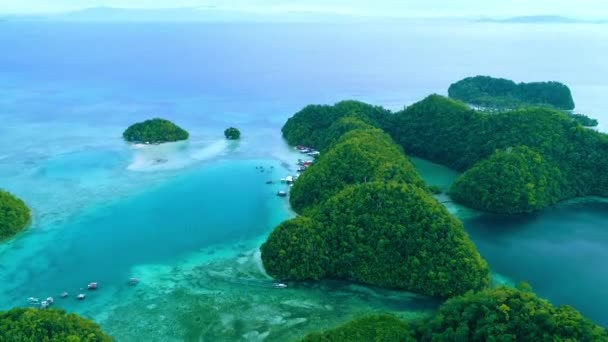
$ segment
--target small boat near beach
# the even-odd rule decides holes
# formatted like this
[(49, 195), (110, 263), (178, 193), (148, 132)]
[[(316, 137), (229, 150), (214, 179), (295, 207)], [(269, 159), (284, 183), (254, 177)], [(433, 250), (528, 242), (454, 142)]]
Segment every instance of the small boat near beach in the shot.
[(39, 299), (34, 297), (29, 297), (27, 300), (29, 305), (30, 304), (37, 304), (35, 305), (39, 304)]
[(76, 300), (84, 300), (86, 297), (86, 295), (82, 293), (80, 294), (78, 294), (76, 298), (78, 299)]
[(129, 282), (129, 285), (133, 286), (138, 284), (139, 283), (139, 279), (135, 278), (130, 278), (128, 284)]
[(285, 191), (278, 191), (277, 194), (277, 196), (281, 197), (285, 197), (287, 196), (287, 192)]
[(60, 295), (60, 298), (67, 298), (69, 294), (67, 293), (69, 292), (64, 292), (66, 291), (62, 292)]
[(87, 285), (87, 289), (90, 290), (96, 290), (98, 287), (98, 283), (96, 282), (92, 282)]
[(40, 304), (40, 309), (44, 309), (48, 308), (50, 304), (46, 301), (42, 301)]
[(274, 283), (273, 286), (273, 288), (284, 289), (282, 288), (287, 288), (288, 286), (286, 284), (282, 283)]

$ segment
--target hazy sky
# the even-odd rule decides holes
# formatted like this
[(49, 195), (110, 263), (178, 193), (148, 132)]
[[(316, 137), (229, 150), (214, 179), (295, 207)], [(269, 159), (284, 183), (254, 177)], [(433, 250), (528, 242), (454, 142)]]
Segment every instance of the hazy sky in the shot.
[(557, 15), (585, 18), (608, 18), (608, 0), (292, 0), (288, 1), (272, 0), (0, 0), (0, 13), (65, 12), (89, 7), (106, 6), (128, 8), (208, 7), (232, 10), (240, 10), (260, 12), (280, 12), (293, 10), (316, 11), (372, 16), (377, 15), (422, 16), (451, 16), (484, 15), (498, 17), (505, 17), (519, 15), (536, 15), (540, 14)]

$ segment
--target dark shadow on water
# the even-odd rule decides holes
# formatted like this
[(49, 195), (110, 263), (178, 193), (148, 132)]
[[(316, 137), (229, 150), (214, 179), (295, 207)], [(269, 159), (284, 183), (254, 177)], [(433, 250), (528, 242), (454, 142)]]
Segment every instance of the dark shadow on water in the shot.
[(581, 201), (561, 204), (553, 208), (526, 215), (508, 216), (484, 214), (478, 217), (464, 220), (465, 227), (481, 254), (488, 262), (492, 270), (517, 282), (526, 280), (540, 296), (548, 299), (555, 304), (569, 304), (597, 323), (608, 326), (608, 283), (608, 275), (605, 271), (605, 262), (608, 258), (608, 203), (595, 201)]

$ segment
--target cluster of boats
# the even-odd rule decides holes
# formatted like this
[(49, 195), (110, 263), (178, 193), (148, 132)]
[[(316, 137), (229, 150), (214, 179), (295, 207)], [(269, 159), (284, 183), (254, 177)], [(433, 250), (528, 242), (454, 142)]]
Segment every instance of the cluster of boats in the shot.
[[(298, 179), (299, 175), (303, 172), (314, 163), (314, 160), (306, 160), (298, 159), (297, 165), (299, 166), (297, 170), (298, 174), (293, 176), (289, 176), (280, 179), (281, 183), (284, 183), (290, 186), (292, 186), (294, 182)], [(295, 147), (302, 153), (306, 154), (315, 158), (319, 156), (320, 152), (308, 147), (299, 145)], [(282, 197), (286, 197), (289, 192), (282, 190), (277, 192), (277, 196)], [(267, 184), (272, 184), (272, 181), (268, 181)]]
[[(45, 309), (51, 306), (54, 302), (54, 297), (48, 297), (44, 300), (40, 301), (40, 299), (35, 297), (29, 297), (27, 301), (29, 305), (39, 306), (41, 309)], [(87, 285), (87, 290), (93, 291), (98, 289), (98, 282), (92, 282)], [(139, 280), (136, 278), (130, 278), (128, 282), (129, 285), (133, 286), (139, 283)], [(86, 298), (86, 294), (81, 292), (76, 297), (76, 299), (81, 301)], [(64, 291), (60, 294), (60, 298), (64, 299), (69, 297), (69, 293)]]
[(302, 153), (313, 157), (316, 157), (320, 155), (320, 152), (312, 148), (301, 145), (299, 145), (295, 147), (298, 150)]

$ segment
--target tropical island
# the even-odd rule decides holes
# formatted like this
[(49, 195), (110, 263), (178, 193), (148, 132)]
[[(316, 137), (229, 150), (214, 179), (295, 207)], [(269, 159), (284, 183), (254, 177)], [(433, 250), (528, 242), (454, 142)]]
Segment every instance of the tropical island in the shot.
[[(445, 298), (484, 288), (489, 285), (489, 270), (459, 221), (435, 200), (403, 152), (382, 130), (371, 128), (357, 128), (331, 140), (336, 140), (294, 184), (290, 200), (295, 210), (303, 215), (278, 225), (261, 248), (262, 258), (266, 271), (276, 279), (291, 280), (344, 279), (361, 283), (405, 290)], [(328, 141), (326, 135), (335, 131), (330, 123), (327, 130), (316, 129), (318, 141)], [(350, 103), (350, 107), (365, 108), (362, 104)], [(351, 127), (362, 127), (363, 122)]]
[(125, 130), (123, 134), (125, 141), (133, 143), (158, 144), (179, 141), (188, 139), (189, 133), (175, 124), (168, 120), (157, 118), (155, 118), (138, 123), (132, 125)]
[(498, 287), (453, 298), (444, 303), (435, 314), (429, 317), (408, 322), (396, 316), (387, 314), (364, 316), (351, 321), (339, 327), (322, 332), (312, 333), (306, 336), (303, 341), (308, 342), (335, 341), (381, 341), (385, 342), (422, 341), (591, 341), (608, 341), (608, 332), (582, 316), (579, 312), (568, 306), (555, 307), (545, 300), (539, 298), (529, 289)]
[(466, 78), (450, 85), (448, 91), (449, 97), (491, 111), (504, 111), (533, 106), (550, 108), (563, 111), (573, 120), (585, 127), (594, 127), (598, 125), (598, 121), (585, 115), (571, 112), (575, 106), (570, 89), (565, 85), (556, 81), (546, 82), (516, 83), (514, 81), (501, 78), (495, 78), (488, 76), (477, 76)]
[(477, 76), (466, 78), (450, 85), (448, 91), (449, 97), (455, 99), (477, 106), (489, 108), (516, 108), (524, 106), (537, 105), (544, 105), (563, 110), (573, 110), (575, 106), (570, 89), (565, 85), (561, 83), (552, 81), (546, 82), (516, 83), (513, 81), (502, 78), (496, 78), (488, 76)]
[(261, 247), (262, 262), (269, 275), (283, 281), (338, 279), (413, 292), (447, 299), (436, 314), (421, 320), (407, 322), (397, 316), (381, 314), (359, 318), (341, 327), (307, 336), (304, 341), (366, 340), (400, 341), (431, 340), (589, 340), (608, 341), (608, 333), (568, 306), (555, 307), (537, 296), (525, 285), (516, 289), (490, 286), (488, 267), (468, 237), (461, 223), (431, 195), (438, 190), (426, 185), (406, 157), (406, 153), (430, 160), (463, 172), (450, 189), (452, 199), (467, 206), (485, 211), (510, 214), (538, 210), (572, 197), (589, 195), (608, 196), (608, 135), (585, 128), (562, 111), (548, 106), (524, 107), (507, 111), (486, 111), (472, 108), (460, 101), (432, 94), (423, 100), (394, 113), (379, 107), (355, 101), (342, 101), (333, 106), (321, 105), (307, 106), (288, 120), (282, 131), (289, 144), (311, 146), (324, 152), (294, 183), (290, 193), (290, 205), (300, 215), (277, 226)]
[(239, 130), (238, 129), (233, 127), (228, 127), (224, 132), (225, 137), (229, 140), (237, 140), (239, 139), (241, 134)]
[(385, 130), (402, 146), (406, 153), (438, 163), (463, 172), (450, 191), (452, 198), (472, 208), (491, 212), (509, 214), (528, 212), (541, 209), (563, 200), (584, 196), (608, 197), (608, 136), (585, 128), (560, 111), (544, 107), (529, 107), (506, 112), (490, 113), (472, 109), (462, 102), (437, 95), (433, 95), (392, 115)]
[(0, 341), (41, 341), (58, 342), (71, 341), (94, 342), (109, 342), (113, 340), (106, 335), (96, 323), (75, 314), (69, 314), (62, 310), (50, 309), (15, 308), (8, 311), (0, 312)]
[(10, 238), (17, 234), (26, 228), (31, 219), (31, 215), (30, 210), (24, 202), (20, 199), (8, 192), (0, 190), (0, 241)]

